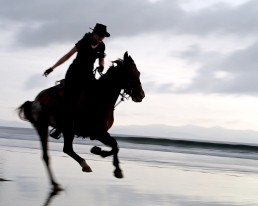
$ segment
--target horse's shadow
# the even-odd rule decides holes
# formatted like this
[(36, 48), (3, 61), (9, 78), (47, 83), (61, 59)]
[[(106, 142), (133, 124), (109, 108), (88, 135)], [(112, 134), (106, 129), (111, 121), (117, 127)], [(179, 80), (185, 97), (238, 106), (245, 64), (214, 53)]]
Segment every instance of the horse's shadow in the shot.
[(50, 204), (53, 200), (54, 197), (58, 195), (60, 195), (63, 190), (53, 190), (55, 189), (52, 190), (49, 192), (45, 201), (43, 204), (43, 206), (50, 206)]

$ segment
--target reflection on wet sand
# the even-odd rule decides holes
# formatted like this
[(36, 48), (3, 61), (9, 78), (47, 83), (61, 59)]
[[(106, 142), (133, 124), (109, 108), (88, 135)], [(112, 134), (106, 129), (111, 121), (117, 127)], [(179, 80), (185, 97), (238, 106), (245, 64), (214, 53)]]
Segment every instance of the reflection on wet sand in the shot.
[(0, 182), (9, 181), (10, 181), (12, 180), (8, 180), (6, 179), (0, 178)]
[(43, 206), (49, 206), (51, 202), (55, 196), (60, 195), (60, 194), (62, 190), (51, 190), (48, 194), (46, 199), (44, 203), (43, 202)]

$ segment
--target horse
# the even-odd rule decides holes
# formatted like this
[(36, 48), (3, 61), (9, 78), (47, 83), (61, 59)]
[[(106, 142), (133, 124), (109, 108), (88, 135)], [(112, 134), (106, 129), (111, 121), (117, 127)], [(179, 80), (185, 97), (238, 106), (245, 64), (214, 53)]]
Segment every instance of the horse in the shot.
[[(74, 129), (69, 132), (64, 129), (62, 130), (64, 141), (63, 148), (63, 152), (73, 158), (82, 168), (82, 172), (92, 172), (92, 170), (85, 160), (76, 153), (73, 149), (73, 141), (76, 136), (85, 138), (88, 137), (92, 140), (97, 140), (110, 147), (110, 151), (103, 150), (99, 147), (94, 146), (91, 150), (91, 153), (105, 157), (113, 155), (114, 175), (117, 178), (123, 178), (123, 173), (119, 165), (118, 153), (119, 149), (116, 139), (107, 132), (112, 127), (114, 120), (114, 111), (115, 105), (121, 94), (121, 100), (131, 97), (134, 102), (141, 102), (145, 95), (140, 79), (140, 74), (132, 57), (125, 51), (123, 59), (114, 60), (106, 73), (99, 78), (89, 92), (82, 89), (81, 94), (75, 107), (76, 114), (74, 122)], [(37, 132), (40, 138), (43, 153), (42, 157), (47, 169), (49, 179), (52, 185), (54, 191), (62, 189), (55, 179), (50, 164), (48, 150), (48, 146), (49, 126), (56, 128), (63, 128), (63, 120), (65, 112), (64, 101), (65, 92), (61, 82), (57, 85), (44, 90), (39, 93), (33, 101), (27, 101), (17, 108), (19, 117), (23, 120), (30, 122)]]

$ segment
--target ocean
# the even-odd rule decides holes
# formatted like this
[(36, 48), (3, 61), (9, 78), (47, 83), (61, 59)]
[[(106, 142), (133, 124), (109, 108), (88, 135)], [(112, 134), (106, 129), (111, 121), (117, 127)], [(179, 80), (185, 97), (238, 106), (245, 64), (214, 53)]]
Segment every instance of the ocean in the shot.
[[(131, 176), (131, 181), (122, 186), (140, 188), (137, 194), (140, 198), (123, 205), (175, 205), (198, 206), (203, 205), (207, 206), (236, 205), (258, 205), (258, 145), (252, 144), (225, 142), (203, 141), (156, 137), (111, 134), (118, 142), (120, 148), (119, 157), (122, 163), (122, 167), (129, 171), (141, 166), (142, 173), (135, 177)], [(0, 127), (0, 146), (1, 150), (0, 165), (0, 178), (5, 179), (15, 179), (16, 174), (12, 172), (13, 178), (8, 176), (5, 166), (14, 167), (10, 161), (5, 161), (10, 157), (15, 161), (15, 155), (25, 155), (27, 159), (29, 154), (36, 155), (35, 161), (43, 165), (40, 154), (41, 150), (39, 139), (34, 129), (30, 128)], [(101, 162), (111, 164), (112, 158), (103, 159), (90, 153), (90, 147), (97, 146), (106, 147), (97, 141), (92, 141), (89, 139), (75, 138), (74, 143), (74, 147), (75, 151), (93, 163), (100, 163), (102, 168)], [(50, 154), (61, 159), (66, 161), (65, 166), (67, 163), (67, 157), (62, 151), (63, 137), (58, 140), (49, 137), (49, 146)], [(162, 198), (157, 200), (150, 200), (150, 194), (160, 194)], [(99, 204), (97, 205), (116, 205), (116, 201), (111, 203)], [(25, 204), (29, 205), (26, 198), (22, 198)], [(68, 164), (73, 164), (76, 162), (70, 159)], [(112, 172), (104, 178), (111, 178)], [(131, 197), (122, 193), (129, 200)], [(148, 180), (144, 178), (150, 178), (152, 183)], [(69, 175), (67, 179), (73, 179)], [(154, 187), (150, 190), (150, 184)], [(4, 202), (9, 204), (6, 198)], [(104, 179), (112, 184), (110, 180)], [(98, 184), (106, 184), (101, 182)], [(224, 193), (220, 190), (225, 190)]]
[[(117, 141), (121, 149), (122, 148), (139, 150), (164, 152), (167, 154), (174, 152), (179, 153), (214, 156), (223, 157), (230, 157), (244, 159), (249, 159), (258, 160), (258, 145), (255, 144), (234, 142), (224, 142), (202, 140), (202, 141), (187, 139), (176, 139), (172, 138), (139, 136), (131, 135), (127, 135), (111, 134)], [(36, 132), (33, 128), (0, 127), (0, 137), (2, 142), (6, 141), (6, 144), (11, 147), (26, 147), (30, 149), (39, 149), (38, 143), (23, 144), (23, 141), (35, 142), (33, 141), (39, 142), (39, 138)], [(96, 145), (101, 146), (102, 144), (97, 141), (92, 141), (88, 138), (76, 137), (73, 143), (81, 146), (78, 148), (83, 148), (82, 145)], [(63, 144), (63, 137), (58, 140), (49, 137), (49, 141), (55, 143)], [(52, 150), (63, 151), (58, 148), (52, 148)], [(84, 151), (80, 149), (79, 153), (83, 153)], [(170, 161), (168, 160), (164, 162), (170, 163)]]

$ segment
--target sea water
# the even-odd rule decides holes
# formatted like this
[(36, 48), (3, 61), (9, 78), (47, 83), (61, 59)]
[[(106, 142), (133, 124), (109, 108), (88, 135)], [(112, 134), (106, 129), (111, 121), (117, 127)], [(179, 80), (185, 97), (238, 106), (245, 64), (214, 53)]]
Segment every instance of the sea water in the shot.
[[(183, 140), (175, 139), (171, 138), (153, 137), (134, 136), (111, 134), (117, 141), (120, 148), (119, 157), (128, 161), (132, 161), (168, 167), (186, 167), (203, 170), (221, 170), (230, 172), (236, 170), (239, 172), (253, 173), (258, 174), (258, 145), (234, 143), (205, 141)], [(0, 127), (0, 146), (7, 146), (10, 148), (15, 148), (13, 147), (35, 150), (40, 150), (41, 147), (38, 136), (34, 129), (29, 128)], [(92, 141), (88, 138), (75, 138), (74, 143), (74, 148), (77, 153), (87, 156), (87, 154), (90, 154), (90, 149), (94, 146), (99, 146), (107, 150), (110, 149), (98, 141)], [(63, 148), (63, 139), (62, 137), (58, 140), (49, 137), (49, 149), (52, 151), (62, 152)], [(219, 165), (215, 163), (219, 161)]]

